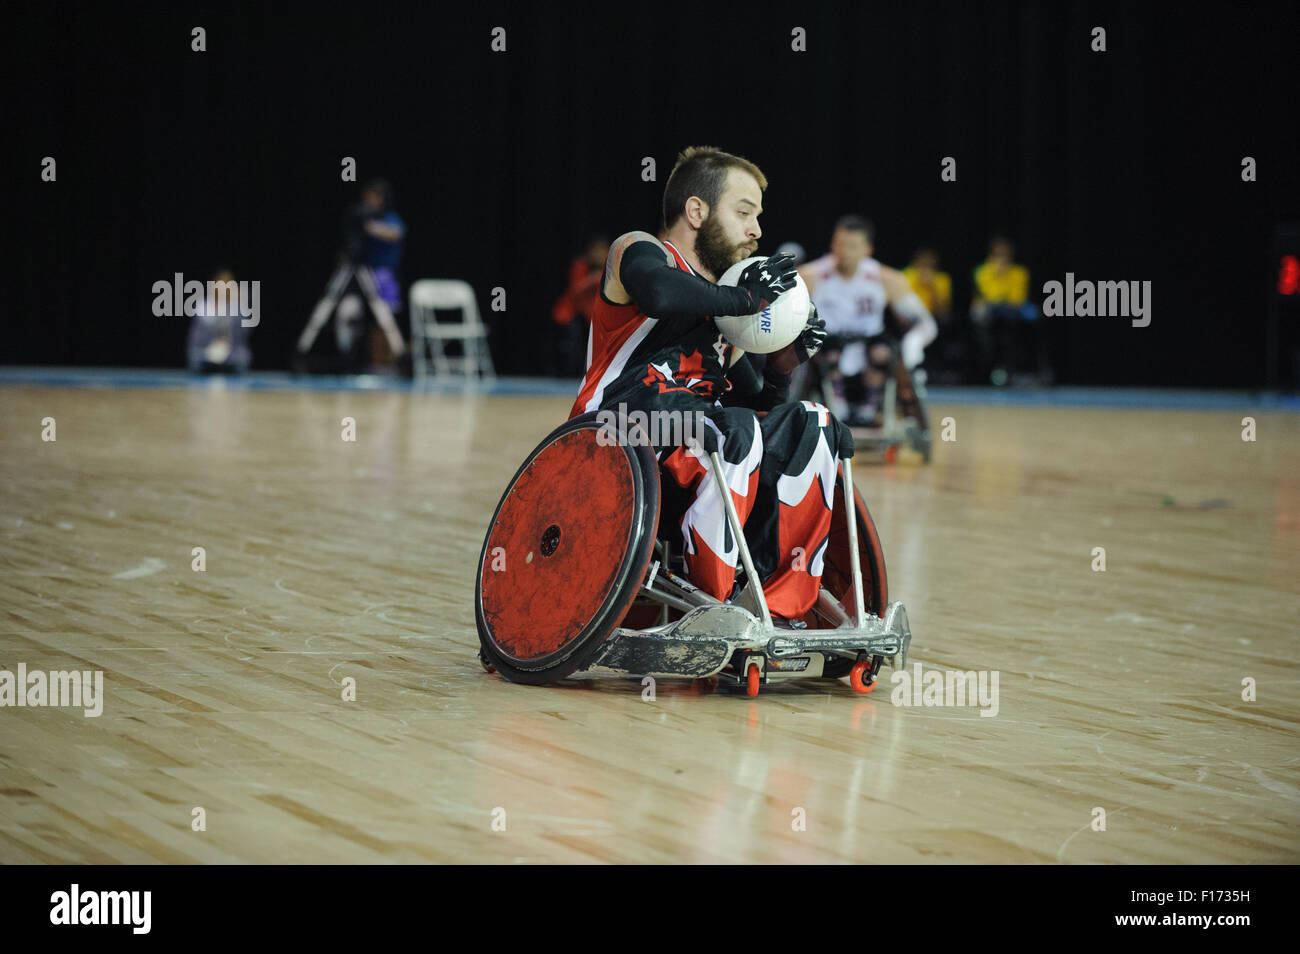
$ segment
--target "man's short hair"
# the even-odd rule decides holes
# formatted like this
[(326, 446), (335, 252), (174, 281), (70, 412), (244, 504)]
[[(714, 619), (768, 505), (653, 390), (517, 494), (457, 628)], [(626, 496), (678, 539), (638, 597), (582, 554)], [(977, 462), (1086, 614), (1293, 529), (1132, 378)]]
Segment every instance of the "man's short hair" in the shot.
[(758, 166), (748, 160), (709, 146), (692, 146), (682, 151), (679, 155), (665, 187), (663, 210), (663, 223), (671, 228), (684, 213), (686, 202), (693, 196), (697, 196), (707, 204), (711, 210), (716, 209), (725, 187), (729, 169), (739, 169), (754, 177), (763, 192), (769, 183)]
[(864, 234), (870, 244), (875, 245), (875, 227), (871, 221), (860, 215), (850, 214), (841, 217), (835, 224), (835, 230), (855, 231)]

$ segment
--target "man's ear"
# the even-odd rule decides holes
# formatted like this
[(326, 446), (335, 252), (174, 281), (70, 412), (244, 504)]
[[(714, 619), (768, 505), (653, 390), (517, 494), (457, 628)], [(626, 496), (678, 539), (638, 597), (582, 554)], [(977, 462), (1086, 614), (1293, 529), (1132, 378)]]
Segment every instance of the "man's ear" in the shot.
[(709, 213), (709, 205), (697, 196), (692, 196), (686, 201), (684, 209), (689, 224), (698, 229), (707, 218)]

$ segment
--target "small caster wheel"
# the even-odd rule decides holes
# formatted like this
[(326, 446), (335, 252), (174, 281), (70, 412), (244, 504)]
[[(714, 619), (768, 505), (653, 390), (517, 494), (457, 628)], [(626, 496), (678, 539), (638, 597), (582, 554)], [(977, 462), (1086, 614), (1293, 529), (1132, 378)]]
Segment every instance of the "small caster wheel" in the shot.
[(877, 686), (877, 680), (873, 679), (868, 683), (864, 683), (864, 676), (868, 676), (872, 663), (868, 660), (859, 660), (851, 669), (849, 675), (850, 684), (856, 693), (863, 694), (870, 693)]
[(761, 675), (758, 664), (750, 662), (747, 672), (746, 694), (751, 697), (757, 696), (759, 692)]
[(898, 446), (895, 444), (890, 444), (885, 451), (885, 461), (890, 464), (896, 463), (898, 458)]
[(494, 674), (496, 671), (495, 667), (487, 660), (482, 651), (479, 651), (478, 658), (480, 663), (486, 673)]

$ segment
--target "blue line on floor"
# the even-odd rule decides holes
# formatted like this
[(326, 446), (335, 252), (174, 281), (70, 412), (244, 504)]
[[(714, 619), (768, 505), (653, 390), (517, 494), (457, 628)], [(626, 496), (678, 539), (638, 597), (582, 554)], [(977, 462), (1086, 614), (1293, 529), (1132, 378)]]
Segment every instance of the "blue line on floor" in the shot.
[[(282, 372), (253, 372), (238, 376), (197, 376), (182, 370), (19, 366), (0, 366), (0, 387), (26, 386), (89, 389), (198, 389), (221, 388), (264, 392), (323, 391), (378, 391), (453, 394), (476, 393), (494, 396), (576, 397), (579, 387), (578, 380), (514, 377), (502, 377), (480, 382), (428, 379), (422, 385), (393, 375), (332, 376), (295, 375)], [(1097, 388), (1069, 387), (1023, 389), (981, 387), (937, 387), (929, 389), (929, 401), (935, 405), (1110, 408), (1121, 409), (1241, 410), (1300, 412), (1300, 397), (1259, 391), (1204, 391), (1184, 389)]]

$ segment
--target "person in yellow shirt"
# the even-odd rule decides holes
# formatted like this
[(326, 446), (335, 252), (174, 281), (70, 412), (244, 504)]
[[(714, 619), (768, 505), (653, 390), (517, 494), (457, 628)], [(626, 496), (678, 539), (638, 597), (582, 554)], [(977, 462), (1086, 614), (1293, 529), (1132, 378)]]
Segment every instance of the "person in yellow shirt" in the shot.
[(937, 348), (933, 350), (931, 368), (934, 382), (960, 384), (965, 356), (971, 349), (964, 323), (952, 321), (952, 286), (950, 274), (939, 270), (939, 255), (932, 249), (923, 247), (916, 251), (910, 264), (902, 270), (902, 274), (914, 292), (936, 320), (941, 331), (937, 341)]
[(922, 248), (917, 250), (910, 264), (901, 271), (914, 291), (920, 298), (932, 315), (942, 324), (949, 320), (951, 312), (951, 279), (948, 274), (939, 270), (939, 257), (933, 249)]
[(1011, 374), (1022, 370), (1027, 359), (1035, 362), (1040, 378), (1051, 377), (1046, 369), (1037, 319), (1039, 310), (1029, 299), (1029, 273), (1025, 267), (1014, 262), (1014, 246), (1007, 238), (997, 237), (991, 242), (988, 259), (974, 270), (974, 293), (971, 310), (971, 318), (979, 348), (979, 379), (999, 386), (1007, 383)]
[(1027, 302), (1029, 275), (1025, 267), (1014, 263), (1014, 248), (1011, 242), (1003, 238), (995, 238), (991, 244), (988, 259), (975, 269), (974, 277), (976, 289), (976, 296), (973, 305), (975, 309), (1009, 306), (1018, 309)]

